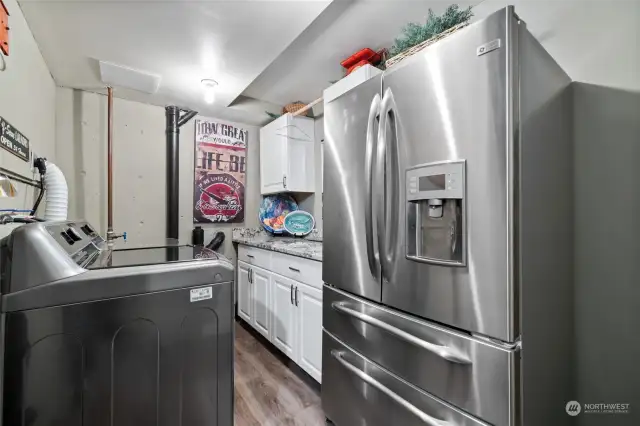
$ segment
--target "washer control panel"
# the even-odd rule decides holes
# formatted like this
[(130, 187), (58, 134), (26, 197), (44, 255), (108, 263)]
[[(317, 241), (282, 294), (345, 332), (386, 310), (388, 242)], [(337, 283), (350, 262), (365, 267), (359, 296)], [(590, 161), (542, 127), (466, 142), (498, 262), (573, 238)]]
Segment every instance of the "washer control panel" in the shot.
[(44, 223), (46, 230), (54, 239), (70, 256), (78, 265), (84, 264), (88, 258), (92, 257), (94, 253), (99, 251), (104, 239), (98, 235), (94, 228), (89, 223), (81, 221), (68, 221), (60, 222)]

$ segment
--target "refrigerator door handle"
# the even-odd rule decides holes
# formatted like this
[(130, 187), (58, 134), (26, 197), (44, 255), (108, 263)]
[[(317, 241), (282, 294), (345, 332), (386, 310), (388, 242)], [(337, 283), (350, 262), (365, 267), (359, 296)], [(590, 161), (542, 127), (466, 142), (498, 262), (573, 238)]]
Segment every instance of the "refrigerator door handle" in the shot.
[(361, 321), (383, 330), (399, 338), (428, 351), (450, 362), (458, 364), (472, 364), (467, 356), (452, 348), (443, 345), (439, 345), (428, 342), (412, 334), (372, 316), (348, 307), (344, 302), (333, 302), (331, 306), (334, 310), (356, 318)]
[[(378, 245), (380, 253), (380, 261), (383, 276), (391, 270), (394, 262), (394, 255), (393, 250), (396, 245), (398, 236), (393, 230), (399, 219), (399, 211), (401, 207), (399, 203), (398, 191), (399, 181), (398, 152), (399, 148), (397, 137), (396, 111), (394, 98), (390, 88), (387, 88), (382, 99), (380, 110), (380, 119), (376, 163), (376, 172), (379, 178), (379, 182), (383, 182), (384, 192), (383, 196), (379, 196), (377, 202), (378, 236)], [(387, 127), (393, 126), (392, 133), (394, 141), (393, 147), (387, 140)]]
[(374, 197), (373, 191), (374, 185), (374, 159), (376, 135), (375, 134), (375, 123), (380, 111), (381, 97), (377, 92), (371, 103), (368, 117), (366, 137), (365, 166), (366, 197), (365, 208), (366, 244), (367, 242), (367, 256), (370, 270), (374, 277), (378, 278), (379, 250), (375, 236), (373, 203)]
[(350, 363), (344, 358), (344, 351), (335, 350), (331, 350), (331, 356), (343, 367), (363, 381), (387, 396), (418, 418), (427, 425), (432, 426), (453, 426), (453, 424), (447, 421), (435, 418), (427, 414), (406, 400), (377, 380)]

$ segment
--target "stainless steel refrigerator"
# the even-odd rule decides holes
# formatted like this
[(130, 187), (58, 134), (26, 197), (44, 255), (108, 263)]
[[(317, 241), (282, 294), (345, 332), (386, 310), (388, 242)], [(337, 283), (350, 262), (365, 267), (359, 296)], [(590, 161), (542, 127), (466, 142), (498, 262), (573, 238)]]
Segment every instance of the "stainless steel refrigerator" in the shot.
[(575, 419), (566, 413), (565, 404), (574, 398), (573, 382), (572, 108), (568, 76), (530, 33), (510, 6), (445, 38), (341, 96), (325, 104), (323, 303), (323, 359), (322, 400), (326, 416), (338, 426), (493, 425), (549, 426), (570, 424)]

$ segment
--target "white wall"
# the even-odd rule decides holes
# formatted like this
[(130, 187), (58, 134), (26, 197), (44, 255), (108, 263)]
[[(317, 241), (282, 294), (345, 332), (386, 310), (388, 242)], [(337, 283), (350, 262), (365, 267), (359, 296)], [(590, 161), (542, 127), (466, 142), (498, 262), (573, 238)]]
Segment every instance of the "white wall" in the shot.
[(640, 38), (640, 1), (636, 0), (485, 0), (473, 8), (474, 20), (481, 19), (507, 5), (513, 5), (518, 16), (525, 21), (529, 30), (541, 43), (573, 80), (593, 84), (626, 90), (640, 91), (640, 50), (637, 45)]
[(315, 191), (312, 193), (294, 193), (293, 195), (298, 203), (300, 209), (309, 212), (314, 216), (315, 222), (315, 227), (321, 230), (323, 226), (322, 215), (323, 200), (322, 195), (322, 170), (321, 151), (322, 141), (324, 138), (323, 115), (318, 116), (314, 121), (314, 147)]
[[(128, 246), (161, 244), (165, 242), (166, 216), (166, 169), (165, 108), (121, 99), (114, 98), (114, 133), (113, 137), (114, 173), (114, 228), (117, 233), (128, 232)], [(107, 102), (106, 96), (74, 89), (57, 88), (57, 114), (56, 118), (59, 162), (69, 181), (70, 199), (70, 217), (85, 218), (99, 228), (102, 233), (106, 232), (107, 212), (106, 192)], [(260, 200), (259, 191), (258, 128), (242, 124), (230, 123), (241, 126), (249, 130), (245, 200), (246, 214), (245, 224), (202, 225), (205, 230), (205, 241), (209, 241), (215, 231), (222, 230), (227, 234), (223, 253), (233, 258), (230, 229), (235, 226), (256, 226), (258, 204)], [(189, 243), (194, 225), (192, 216), (194, 170), (194, 119), (181, 128), (179, 173), (180, 179), (180, 243)]]
[[(114, 145), (113, 149), (114, 167), (113, 173), (114, 227), (117, 233), (127, 231), (131, 245), (160, 243), (164, 240), (165, 161), (164, 138), (164, 112), (162, 108), (115, 98), (114, 103)], [(57, 113), (56, 117), (59, 164), (67, 177), (70, 196), (69, 218), (88, 219), (104, 236), (107, 225), (107, 97), (98, 94), (64, 88), (57, 88)]]
[(316, 191), (315, 194), (313, 215), (314, 215), (316, 222), (316, 228), (321, 229), (323, 228), (323, 188), (322, 184), (323, 178), (323, 167), (322, 154), (324, 139), (324, 115), (323, 115), (315, 119), (315, 127), (314, 131), (316, 144), (315, 149)]
[[(4, 59), (6, 69), (0, 72), (0, 115), (15, 127), (29, 139), (31, 150), (40, 156), (44, 156), (52, 161), (56, 162), (55, 141), (55, 84), (43, 59), (18, 5), (15, 0), (3, 0), (10, 14), (10, 56), (4, 58), (0, 53), (0, 70)], [(19, 192), (17, 198), (0, 198), (0, 208), (32, 208), (34, 200), (34, 188), (21, 184), (16, 184)], [(32, 176), (30, 165), (4, 149), (0, 149), (0, 165), (20, 174)], [(40, 212), (45, 211), (41, 207)], [(38, 178), (37, 173), (34, 178)]]
[[(249, 131), (249, 139), (247, 143), (245, 189), (245, 223), (225, 224), (200, 224), (205, 232), (205, 242), (209, 242), (216, 232), (221, 231), (225, 232), (225, 242), (221, 252), (231, 258), (236, 257), (232, 245), (232, 237), (231, 228), (236, 227), (254, 227), (259, 225), (258, 212), (261, 200), (259, 174), (259, 127), (245, 124), (231, 122), (222, 120), (217, 121), (241, 127)], [(194, 172), (195, 127), (194, 122), (197, 117), (181, 128), (180, 163), (180, 241), (191, 242), (191, 231), (196, 224), (193, 224), (193, 194)]]

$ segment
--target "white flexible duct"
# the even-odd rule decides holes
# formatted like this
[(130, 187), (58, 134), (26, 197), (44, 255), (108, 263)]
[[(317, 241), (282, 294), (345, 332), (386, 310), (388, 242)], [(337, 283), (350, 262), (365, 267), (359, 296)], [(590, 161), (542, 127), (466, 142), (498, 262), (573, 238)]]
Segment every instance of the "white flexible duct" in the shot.
[(45, 180), (46, 194), (45, 200), (46, 204), (44, 218), (47, 221), (61, 221), (67, 219), (68, 203), (68, 189), (66, 180), (61, 170), (54, 164), (47, 161), (46, 166)]

